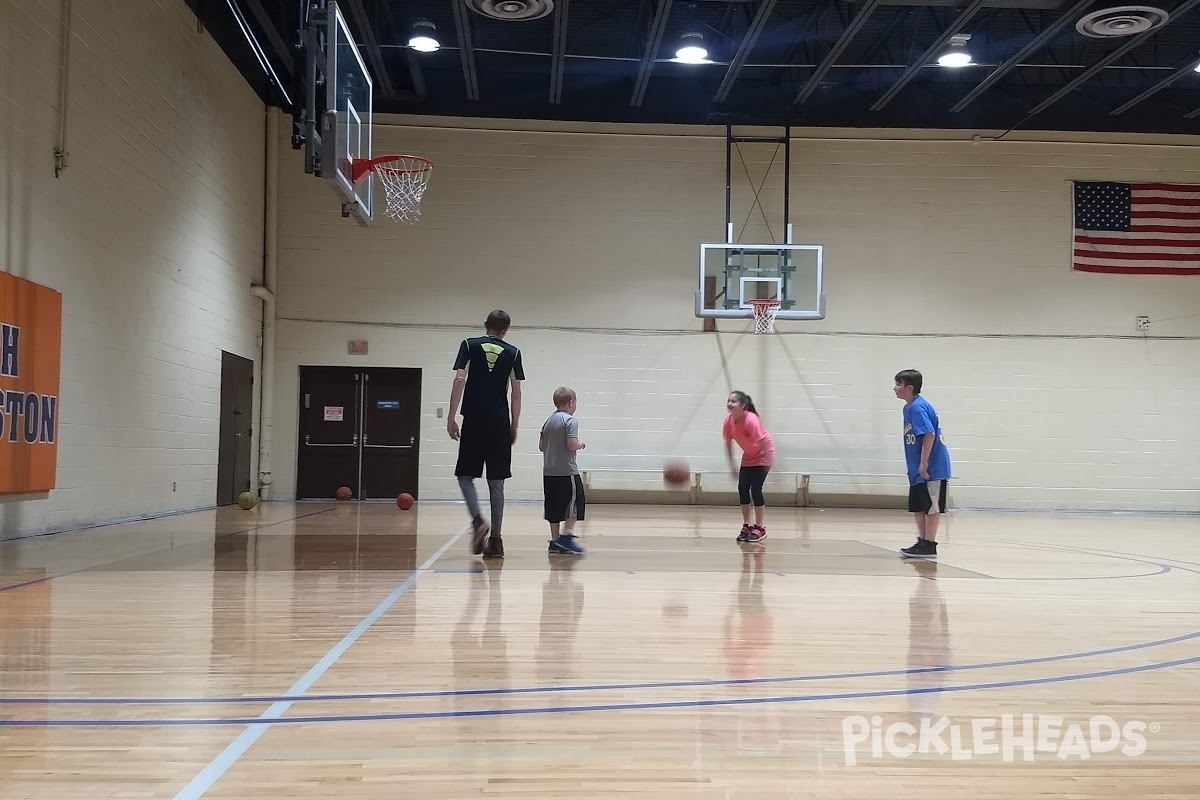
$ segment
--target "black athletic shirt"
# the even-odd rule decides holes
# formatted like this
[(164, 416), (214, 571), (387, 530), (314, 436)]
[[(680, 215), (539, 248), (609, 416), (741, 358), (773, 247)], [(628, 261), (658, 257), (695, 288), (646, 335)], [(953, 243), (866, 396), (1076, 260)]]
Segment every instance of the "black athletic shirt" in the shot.
[(463, 396), (461, 412), (463, 416), (509, 420), (508, 383), (510, 379), (525, 380), (521, 355), (519, 349), (497, 337), (486, 335), (462, 340), (453, 369), (467, 369), (467, 380)]

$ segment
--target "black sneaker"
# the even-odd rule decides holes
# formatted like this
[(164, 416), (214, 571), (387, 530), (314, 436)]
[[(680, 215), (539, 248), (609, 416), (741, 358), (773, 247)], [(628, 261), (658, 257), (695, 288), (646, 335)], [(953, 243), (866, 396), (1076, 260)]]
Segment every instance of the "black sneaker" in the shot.
[(937, 559), (937, 542), (921, 539), (909, 548), (902, 548), (900, 552), (907, 557), (933, 559)]
[(484, 558), (498, 558), (503, 559), (505, 556), (503, 542), (500, 538), (494, 536), (489, 538), (482, 554)]
[(756, 525), (752, 525), (749, 529), (745, 531), (740, 541), (747, 543), (759, 542), (766, 537), (766, 533), (765, 528)]
[(471, 550), (473, 554), (478, 555), (484, 552), (485, 543), (487, 539), (490, 529), (490, 524), (480, 517), (472, 521), (472, 527)]
[(750, 541), (749, 536), (752, 530), (752, 526), (748, 523), (744, 523), (735, 541), (742, 542)]

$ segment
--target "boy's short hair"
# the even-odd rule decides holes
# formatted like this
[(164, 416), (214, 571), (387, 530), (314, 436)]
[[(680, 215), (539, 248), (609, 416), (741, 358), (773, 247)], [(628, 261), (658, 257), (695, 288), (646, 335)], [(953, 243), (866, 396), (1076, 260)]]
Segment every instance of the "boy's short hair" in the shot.
[(569, 404), (572, 399), (576, 396), (574, 390), (567, 387), (559, 387), (554, 391), (553, 398), (554, 404), (556, 408), (560, 409)]
[(505, 333), (509, 328), (511, 323), (511, 319), (508, 313), (502, 310), (497, 309), (490, 312), (485, 323), (487, 331), (493, 331), (499, 333)]
[(923, 383), (923, 376), (918, 370), (912, 369), (906, 369), (897, 373), (895, 377), (895, 382), (907, 385), (912, 386), (915, 394), (920, 395)]

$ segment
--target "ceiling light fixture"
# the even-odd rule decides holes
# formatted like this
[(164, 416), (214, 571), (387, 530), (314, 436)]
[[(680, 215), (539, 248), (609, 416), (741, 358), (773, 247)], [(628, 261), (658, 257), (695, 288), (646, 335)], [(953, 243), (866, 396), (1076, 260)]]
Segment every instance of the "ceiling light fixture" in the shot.
[(972, 58), (965, 46), (967, 41), (971, 38), (970, 34), (954, 34), (951, 38), (948, 49), (941, 54), (938, 59), (938, 64), (944, 67), (955, 68), (962, 67), (972, 63)]
[(437, 52), (440, 48), (440, 43), (436, 37), (436, 28), (434, 24), (425, 20), (420, 20), (414, 24), (408, 44), (413, 50), (424, 53)]
[(694, 64), (707, 63), (708, 52), (704, 45), (703, 35), (697, 33), (687, 33), (681, 39), (680, 45), (676, 52), (675, 62)]

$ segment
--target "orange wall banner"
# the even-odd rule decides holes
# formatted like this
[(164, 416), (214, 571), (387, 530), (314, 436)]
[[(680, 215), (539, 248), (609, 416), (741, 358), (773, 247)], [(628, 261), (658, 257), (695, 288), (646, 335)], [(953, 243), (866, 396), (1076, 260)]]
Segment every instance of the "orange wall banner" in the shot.
[(0, 271), (0, 494), (43, 492), (55, 488), (56, 482), (61, 354), (62, 298), (61, 292)]

